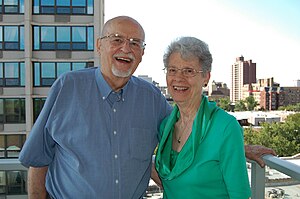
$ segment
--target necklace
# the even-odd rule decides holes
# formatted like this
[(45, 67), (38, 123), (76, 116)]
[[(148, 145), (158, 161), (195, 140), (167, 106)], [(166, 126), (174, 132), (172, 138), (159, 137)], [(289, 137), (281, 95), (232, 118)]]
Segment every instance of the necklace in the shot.
[(177, 139), (176, 137), (177, 142), (180, 144), (181, 142), (181, 136)]
[[(182, 137), (185, 135), (190, 134), (191, 130), (191, 125), (186, 125), (181, 132), (179, 127), (177, 127), (177, 132), (179, 133), (175, 133), (174, 139), (175, 138), (178, 144), (180, 144), (182, 140)], [(178, 136), (175, 135), (178, 134)]]

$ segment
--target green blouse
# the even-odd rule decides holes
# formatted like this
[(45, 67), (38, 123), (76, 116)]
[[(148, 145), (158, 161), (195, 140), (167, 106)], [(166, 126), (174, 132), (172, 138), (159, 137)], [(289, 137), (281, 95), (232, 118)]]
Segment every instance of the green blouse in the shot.
[(243, 137), (243, 131), (239, 124), (235, 118), (216, 106), (215, 102), (208, 102), (207, 98), (203, 96), (201, 104), (193, 124), (193, 131), (180, 152), (177, 152), (172, 149), (172, 136), (175, 122), (180, 118), (179, 108), (175, 106), (173, 111), (169, 117), (165, 118), (160, 127), (160, 143), (158, 147), (156, 158), (156, 168), (161, 178), (164, 189), (164, 199), (180, 199), (184, 198), (193, 199), (242, 199), (249, 198), (251, 194), (246, 165)]

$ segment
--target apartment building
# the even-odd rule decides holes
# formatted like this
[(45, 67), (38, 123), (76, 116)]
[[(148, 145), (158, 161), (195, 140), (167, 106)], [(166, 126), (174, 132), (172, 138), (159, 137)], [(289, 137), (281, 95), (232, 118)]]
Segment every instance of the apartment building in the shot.
[[(9, 0), (0, 0), (0, 160), (16, 159), (46, 99), (49, 89), (58, 76), (67, 71), (77, 70), (99, 64), (99, 58), (94, 47), (94, 43), (102, 28), (104, 21), (104, 0)], [(0, 199), (2, 194), (7, 198), (21, 198), (16, 196), (25, 194), (24, 173), (17, 171), (0, 171)]]
[(294, 104), (300, 103), (300, 87), (297, 86), (293, 87), (283, 87), (278, 83), (274, 82), (274, 78), (267, 78), (265, 79), (260, 79), (258, 80), (258, 84), (261, 89), (259, 102), (262, 109), (271, 111), (272, 110), (276, 110), (281, 106), (296, 105)]
[(279, 87), (264, 87), (263, 91), (261, 93), (261, 99), (260, 103), (262, 108), (265, 110), (276, 110), (281, 106), (295, 105), (299, 103), (300, 103), (300, 87), (281, 87), (277, 86)]
[(257, 83), (256, 82), (256, 63), (254, 63), (250, 60), (245, 61), (243, 56), (239, 56), (241, 57), (237, 57), (235, 63), (232, 65), (231, 70), (231, 82), (230, 99), (232, 102), (236, 102), (242, 99), (242, 89), (245, 84)]

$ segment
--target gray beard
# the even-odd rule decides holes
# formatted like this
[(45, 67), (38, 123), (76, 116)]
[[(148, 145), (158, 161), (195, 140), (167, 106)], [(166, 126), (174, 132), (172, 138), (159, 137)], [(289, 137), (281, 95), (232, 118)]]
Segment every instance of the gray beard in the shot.
[(112, 68), (112, 72), (115, 76), (120, 77), (124, 77), (122, 78), (129, 77), (131, 75), (132, 69), (129, 70), (125, 72), (118, 70), (113, 66)]

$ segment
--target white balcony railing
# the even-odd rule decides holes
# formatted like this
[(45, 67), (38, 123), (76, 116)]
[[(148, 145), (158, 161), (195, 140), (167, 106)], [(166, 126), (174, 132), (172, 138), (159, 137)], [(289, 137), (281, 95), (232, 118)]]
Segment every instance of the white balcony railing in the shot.
[[(291, 178), (300, 182), (300, 166), (297, 165), (286, 160), (281, 159), (272, 155), (267, 155), (263, 156), (263, 158), (267, 166), (291, 177)], [(249, 161), (251, 164), (251, 185), (252, 195), (251, 199), (264, 199), (265, 197), (265, 168), (261, 168), (257, 163), (253, 161)]]
[[(281, 159), (272, 155), (267, 155), (263, 156), (263, 158), (267, 166), (291, 177), (291, 178), (300, 182), (300, 166), (297, 165), (286, 160)], [(261, 168), (257, 163), (253, 161), (249, 161), (251, 164), (251, 185), (252, 195), (251, 199), (264, 199), (265, 197), (265, 186), (266, 181), (265, 168)], [(13, 170), (26, 170), (26, 168), (22, 166), (18, 160), (16, 159), (11, 159), (7, 160), (3, 159), (1, 160), (0, 158), (0, 171)]]

